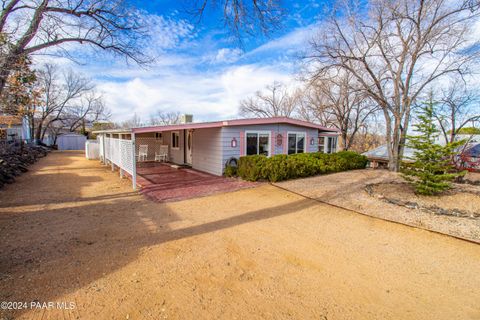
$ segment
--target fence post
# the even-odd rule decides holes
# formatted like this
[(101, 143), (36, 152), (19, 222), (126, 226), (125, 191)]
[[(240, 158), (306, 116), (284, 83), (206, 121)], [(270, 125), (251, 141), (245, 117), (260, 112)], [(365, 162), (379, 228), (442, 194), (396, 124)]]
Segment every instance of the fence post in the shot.
[(132, 153), (131, 151), (132, 157), (132, 178), (133, 190), (136, 190), (136, 155), (135, 138), (135, 134), (132, 130), (131, 136), (132, 146)]
[[(122, 144), (123, 138), (123, 134), (119, 134), (119, 140), (120, 144), (119, 142), (120, 150), (120, 157), (121, 159), (122, 149)], [(119, 167), (119, 173), (121, 180), (124, 176), (124, 174), (121, 164)], [(120, 165), (122, 162), (123, 161), (120, 161)]]
[(107, 161), (106, 159), (105, 146), (105, 138), (106, 134), (102, 134), (101, 136), (102, 144), (102, 151), (103, 155), (102, 162), (103, 165), (106, 165)]

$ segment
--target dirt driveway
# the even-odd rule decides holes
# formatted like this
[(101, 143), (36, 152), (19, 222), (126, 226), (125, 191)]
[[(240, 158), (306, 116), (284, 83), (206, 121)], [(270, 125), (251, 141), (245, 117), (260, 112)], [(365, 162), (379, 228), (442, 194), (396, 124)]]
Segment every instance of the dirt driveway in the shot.
[(69, 310), (39, 308), (16, 311), (0, 310), (0, 318), (41, 319), (364, 319), (480, 319), (480, 246), (456, 239), (363, 216), (318, 203), (268, 185), (246, 190), (167, 204), (154, 203), (131, 191), (129, 181), (122, 180), (94, 161), (86, 161), (80, 153), (53, 153), (39, 162), (15, 183), (0, 191), (0, 301), (37, 301), (37, 306), (44, 302), (74, 302), (74, 308)]

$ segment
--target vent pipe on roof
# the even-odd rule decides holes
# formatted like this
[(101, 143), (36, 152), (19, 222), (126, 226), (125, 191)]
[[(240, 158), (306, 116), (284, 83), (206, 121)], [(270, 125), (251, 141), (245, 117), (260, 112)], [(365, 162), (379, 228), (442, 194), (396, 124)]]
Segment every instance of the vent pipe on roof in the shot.
[(189, 114), (182, 114), (180, 117), (180, 122), (181, 124), (192, 123), (193, 121), (193, 115)]

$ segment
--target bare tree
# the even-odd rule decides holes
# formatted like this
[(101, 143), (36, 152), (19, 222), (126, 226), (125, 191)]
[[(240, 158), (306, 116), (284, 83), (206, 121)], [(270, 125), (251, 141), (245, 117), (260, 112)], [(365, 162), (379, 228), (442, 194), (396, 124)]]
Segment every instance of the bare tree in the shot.
[(285, 85), (279, 82), (275, 81), (272, 85), (268, 85), (263, 92), (261, 91), (257, 91), (254, 96), (245, 99), (241, 101), (239, 111), (242, 116), (251, 116), (263, 118), (266, 117), (276, 117), (280, 116), (289, 117), (293, 116), (296, 110), (300, 95), (299, 90), (291, 93)]
[(42, 94), (40, 103), (38, 103), (36, 110), (36, 122), (35, 139), (42, 141), (48, 129), (56, 122), (66, 120), (67, 109), (72, 110), (86, 94), (90, 94), (94, 89), (93, 83), (89, 80), (71, 71), (63, 72), (56, 66), (51, 64), (47, 64), (37, 71), (37, 77)]
[(62, 120), (66, 128), (71, 132), (79, 131), (82, 133), (86, 133), (86, 126), (93, 126), (94, 123), (100, 120), (103, 121), (107, 121), (110, 116), (110, 112), (106, 107), (102, 95), (93, 90), (91, 90), (82, 96), (77, 103), (66, 108), (65, 113)]
[[(127, 0), (1, 0), (2, 8), (0, 15), (0, 95), (2, 92), (7, 78), (13, 66), (23, 57), (27, 57), (34, 53), (43, 53), (50, 48), (56, 48), (66, 56), (71, 57), (68, 44), (73, 43), (84, 44), (99, 49), (106, 50), (141, 64), (151, 61), (151, 57), (144, 54), (145, 37), (148, 37), (148, 19), (142, 16), (142, 12), (129, 5)], [(238, 35), (245, 31), (252, 34), (258, 28), (265, 32), (280, 23), (283, 12), (280, 7), (277, 0), (226, 0), (220, 1), (204, 0), (192, 4), (194, 13), (201, 17), (205, 11), (209, 3), (215, 8), (219, 6), (223, 9), (223, 16), (226, 24)]]
[(365, 122), (361, 127), (355, 136), (355, 140), (353, 142), (350, 146), (350, 150), (361, 153), (374, 149), (385, 143), (384, 127), (377, 121), (376, 117), (372, 117)]
[(98, 48), (110, 51), (139, 63), (144, 63), (150, 60), (143, 53), (138, 43), (146, 34), (140, 24), (143, 20), (139, 18), (138, 12), (121, 0), (95, 0), (91, 1), (79, 0), (43, 0), (39, 1), (21, 0), (3, 0), (0, 18), (0, 33), (6, 37), (5, 43), (2, 47), (0, 59), (0, 94), (4, 87), (6, 79), (12, 67), (20, 57), (28, 56), (33, 53), (42, 52), (49, 48), (54, 47), (68, 54), (66, 44), (71, 43), (85, 44)]
[(130, 119), (129, 119), (115, 126), (124, 129), (129, 129), (139, 127), (145, 126), (144, 125), (140, 117), (135, 113), (134, 114)]
[(454, 142), (456, 136), (463, 128), (469, 124), (473, 125), (480, 120), (479, 97), (475, 90), (468, 89), (463, 81), (453, 81), (448, 88), (441, 90), (441, 98), (435, 106), (434, 115), (438, 122), (441, 130), (446, 142)]
[(150, 125), (154, 126), (157, 125), (166, 125), (179, 124), (180, 122), (181, 113), (179, 112), (167, 112), (158, 110), (155, 114), (150, 117)]
[(223, 11), (223, 19), (226, 26), (239, 38), (244, 33), (254, 35), (258, 29), (266, 35), (272, 29), (280, 28), (285, 11), (280, 4), (281, 0), (225, 0), (221, 1), (211, 0), (196, 0), (195, 8), (193, 12), (201, 19), (209, 5), (214, 9), (219, 8)]
[(369, 118), (378, 111), (378, 107), (372, 106), (372, 103), (368, 96), (359, 88), (356, 78), (351, 74), (342, 70), (332, 70), (328, 76), (321, 79), (317, 79), (313, 82), (309, 84), (306, 96), (306, 102), (302, 103), (300, 115), (307, 116), (307, 120), (313, 120), (327, 126), (333, 126), (339, 129), (341, 133), (342, 145), (343, 150), (349, 150), (355, 139), (356, 135), (360, 129), (364, 128)]
[(473, 23), (478, 20), (477, 2), (466, 0), (457, 1), (429, 0), (374, 0), (369, 3), (368, 12), (354, 1), (346, 0), (338, 4), (343, 10), (336, 10), (322, 28), (320, 35), (312, 41), (312, 51), (309, 57), (316, 67), (311, 78), (322, 78), (333, 69), (341, 69), (351, 73), (358, 81), (363, 91), (380, 107), (385, 118), (386, 132), (389, 160), (389, 169), (395, 171), (399, 169), (410, 119), (411, 108), (421, 93), (443, 76), (455, 73), (461, 75), (468, 72), (470, 63), (478, 57), (478, 48), (471, 40)]

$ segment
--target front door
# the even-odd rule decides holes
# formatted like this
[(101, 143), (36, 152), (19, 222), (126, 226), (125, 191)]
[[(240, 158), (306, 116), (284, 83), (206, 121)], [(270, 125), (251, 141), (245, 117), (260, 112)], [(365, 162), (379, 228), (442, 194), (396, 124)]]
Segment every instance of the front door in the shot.
[(186, 163), (190, 165), (192, 164), (192, 158), (193, 140), (193, 131), (190, 131), (190, 129), (187, 133), (186, 152)]

